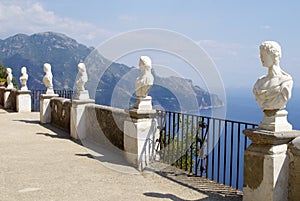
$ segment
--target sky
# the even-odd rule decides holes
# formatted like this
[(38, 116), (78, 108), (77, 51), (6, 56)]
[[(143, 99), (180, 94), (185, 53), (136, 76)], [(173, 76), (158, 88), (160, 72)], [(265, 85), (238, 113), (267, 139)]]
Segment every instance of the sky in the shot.
[(83, 44), (95, 47), (118, 34), (138, 29), (153, 28), (169, 30), (180, 34), (192, 40), (204, 50), (213, 60), (226, 88), (251, 88), (258, 78), (266, 73), (266, 69), (262, 67), (259, 56), (259, 45), (266, 40), (273, 40), (279, 42), (282, 48), (282, 56), (281, 65), (282, 69), (292, 75), (295, 87), (300, 87), (300, 53), (298, 49), (300, 45), (300, 1), (288, 1), (270, 0), (263, 1), (253, 0), (249, 1), (231, 0), (191, 0), (187, 1), (173, 0), (113, 0), (109, 1), (93, 0), (79, 1), (69, 0), (0, 0), (0, 40), (16, 34), (22, 33), (31, 35), (40, 32), (51, 31), (63, 33)]

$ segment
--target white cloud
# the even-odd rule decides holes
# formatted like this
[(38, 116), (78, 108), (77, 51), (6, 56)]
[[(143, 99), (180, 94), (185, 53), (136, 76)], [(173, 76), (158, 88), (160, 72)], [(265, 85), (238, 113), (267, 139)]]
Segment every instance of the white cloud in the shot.
[(114, 32), (104, 29), (102, 29), (90, 23), (81, 21), (76, 21), (68, 18), (64, 18), (56, 15), (55, 13), (45, 9), (40, 3), (29, 0), (25, 1), (4, 1), (6, 0), (0, 2), (0, 21), (1, 27), (0, 38), (3, 39), (9, 36), (19, 33), (31, 34), (39, 32), (52, 31), (65, 33), (69, 36), (74, 38), (80, 42), (89, 45), (97, 46), (104, 38), (111, 36)]

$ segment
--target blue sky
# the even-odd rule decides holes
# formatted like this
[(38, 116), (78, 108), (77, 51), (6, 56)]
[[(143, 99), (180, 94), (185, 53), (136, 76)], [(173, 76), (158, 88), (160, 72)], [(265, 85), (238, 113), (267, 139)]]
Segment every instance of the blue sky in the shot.
[(222, 78), (226, 88), (237, 88), (242, 87), (251, 88), (258, 77), (266, 73), (266, 69), (261, 66), (258, 48), (259, 44), (266, 40), (274, 40), (279, 42), (282, 47), (283, 57), (280, 66), (294, 77), (294, 85), (300, 88), (300, 52), (298, 48), (300, 44), (300, 6), (298, 1), (262, 1), (254, 0), (250, 1), (196, 0), (185, 1), (173, 0), (153, 0), (149, 1), (141, 0), (114, 0), (110, 1), (88, 0), (84, 1), (64, 0), (0, 0), (0, 22), (1, 26), (0, 39), (4, 39), (12, 35), (19, 33), (31, 34), (39, 32), (50, 31), (61, 32), (88, 46), (96, 46), (117, 34), (137, 29), (148, 28), (159, 28), (171, 30), (187, 36), (204, 49), (213, 59)]

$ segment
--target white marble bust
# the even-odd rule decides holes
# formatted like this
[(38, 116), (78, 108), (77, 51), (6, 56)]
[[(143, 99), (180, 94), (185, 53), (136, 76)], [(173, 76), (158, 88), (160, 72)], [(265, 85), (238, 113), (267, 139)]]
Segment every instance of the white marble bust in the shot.
[(86, 71), (86, 67), (84, 63), (80, 63), (79, 62), (78, 67), (79, 76), (76, 81), (77, 90), (80, 91), (84, 91), (85, 89), (84, 84), (85, 86), (85, 84), (88, 80), (87, 72)]
[(272, 41), (264, 41), (260, 46), (260, 55), (263, 66), (268, 68), (268, 73), (257, 80), (254, 86), (253, 91), (254, 94), (259, 106), (263, 110), (280, 110), (285, 108), (287, 101), (291, 98), (293, 82), (292, 77), (281, 69), (279, 64), (281, 57), (281, 49), (280, 45), (276, 42)]
[(22, 74), (19, 79), (21, 84), (21, 90), (23, 91), (28, 90), (27, 84), (28, 76), (26, 67), (22, 67), (21, 70), (21, 74)]
[(136, 83), (136, 96), (139, 98), (143, 98), (147, 97), (148, 94), (152, 86), (153, 86), (154, 78), (151, 72), (152, 66), (151, 62), (152, 63), (150, 58), (146, 56), (141, 56), (139, 62), (139, 67), (141, 71), (141, 75), (137, 78)]
[(7, 76), (6, 81), (7, 79), (7, 89), (12, 89), (13, 87), (12, 78), (13, 80), (12, 69), (11, 68), (7, 68), (6, 70)]
[(52, 82), (53, 76), (51, 70), (51, 65), (49, 63), (45, 63), (43, 67), (44, 73), (45, 71), (45, 76), (43, 78), (43, 82), (46, 88), (47, 89), (46, 94), (54, 94), (53, 88), (53, 84)]

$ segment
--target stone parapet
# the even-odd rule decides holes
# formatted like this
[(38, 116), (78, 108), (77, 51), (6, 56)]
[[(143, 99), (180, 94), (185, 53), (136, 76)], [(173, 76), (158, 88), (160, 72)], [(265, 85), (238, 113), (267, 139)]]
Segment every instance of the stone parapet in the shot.
[(12, 104), (11, 103), (12, 95), (11, 93), (13, 89), (9, 89), (5, 88), (4, 90), (4, 94), (3, 105), (5, 109), (11, 109)]
[(4, 106), (4, 97), (5, 87), (0, 87), (0, 105)]
[(40, 97), (40, 122), (41, 124), (50, 123), (51, 121), (51, 111), (50, 102), (51, 98), (57, 97), (60, 95), (56, 94), (41, 94)]
[(244, 192), (243, 201), (255, 201), (259, 200), (270, 201), (288, 201), (288, 189), (289, 167), (289, 159), (287, 152), (288, 143), (300, 135), (300, 131), (289, 131), (275, 132), (259, 129), (247, 129), (242, 132), (253, 142), (247, 149), (244, 154)]
[(300, 199), (300, 137), (296, 137), (289, 145), (289, 154), (290, 158), (289, 171), (289, 193), (288, 200), (291, 201), (299, 201)]
[(108, 106), (93, 104), (91, 104), (86, 106), (85, 110), (88, 115), (86, 115), (86, 121), (88, 137), (92, 138), (96, 137), (94, 133), (101, 132), (101, 136), (105, 135), (105, 138), (109, 140), (109, 142), (119, 149), (124, 150), (124, 122), (126, 121), (130, 121), (130, 117), (128, 113), (123, 109)]
[(71, 105), (71, 101), (72, 100), (58, 97), (55, 97), (50, 100), (51, 114), (51, 124), (69, 133), (70, 131), (70, 121)]

